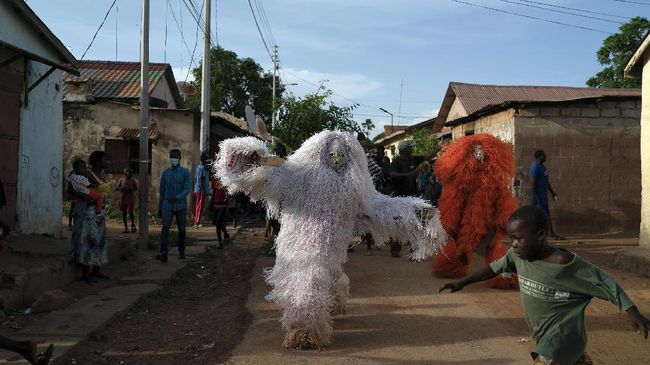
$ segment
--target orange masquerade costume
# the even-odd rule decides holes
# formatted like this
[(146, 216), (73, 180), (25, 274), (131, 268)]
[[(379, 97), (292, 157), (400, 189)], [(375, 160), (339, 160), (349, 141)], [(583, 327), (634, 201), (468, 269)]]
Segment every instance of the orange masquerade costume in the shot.
[[(442, 223), (450, 238), (443, 251), (437, 254), (433, 263), (433, 271), (439, 277), (461, 277), (467, 275), (474, 251), (489, 232), (495, 230), (494, 238), (487, 244), (484, 263), (488, 264), (502, 257), (508, 251), (501, 241), (506, 232), (506, 225), (509, 217), (518, 207), (510, 189), (510, 183), (515, 171), (512, 147), (493, 136), (485, 134), (467, 136), (455, 141), (448, 145), (436, 163), (436, 175), (444, 187), (439, 203)], [(506, 278), (499, 275), (486, 283), (489, 287), (510, 288), (517, 286), (516, 277)]]

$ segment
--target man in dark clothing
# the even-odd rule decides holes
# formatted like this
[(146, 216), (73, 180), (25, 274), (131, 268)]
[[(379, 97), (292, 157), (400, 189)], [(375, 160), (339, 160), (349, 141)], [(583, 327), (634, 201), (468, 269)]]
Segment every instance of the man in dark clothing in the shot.
[[(418, 165), (427, 159), (423, 156), (413, 156), (413, 150), (414, 144), (412, 140), (404, 140), (399, 143), (398, 147), (399, 155), (393, 161), (391, 165), (391, 172), (393, 195), (398, 196), (417, 196), (417, 179), (418, 173), (417, 169)], [(400, 257), (401, 245), (400, 241), (390, 240), (391, 254), (394, 257)]]
[(393, 186), (393, 191), (395, 196), (417, 196), (417, 179), (418, 173), (417, 168), (420, 163), (426, 161), (426, 157), (422, 156), (413, 156), (413, 150), (414, 144), (412, 140), (405, 140), (400, 142), (398, 146), (399, 154), (393, 161), (391, 165), (391, 175)]
[(552, 194), (553, 199), (557, 201), (558, 197), (551, 185), (547, 169), (544, 164), (546, 161), (546, 155), (544, 150), (537, 150), (535, 153), (536, 162), (531, 166), (530, 175), (532, 184), (531, 189), (532, 200), (531, 205), (542, 210), (547, 216), (549, 223), (549, 236), (557, 240), (564, 240), (565, 238), (559, 235), (554, 231), (550, 213), (548, 198), (548, 191)]

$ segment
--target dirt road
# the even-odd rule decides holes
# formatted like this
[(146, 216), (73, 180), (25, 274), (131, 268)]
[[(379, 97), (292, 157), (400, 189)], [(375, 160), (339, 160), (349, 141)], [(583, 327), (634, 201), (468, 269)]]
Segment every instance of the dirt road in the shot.
[[(252, 288), (247, 305), (254, 318), (241, 343), (233, 352), (228, 364), (469, 364), (529, 364), (533, 343), (523, 317), (518, 292), (488, 289), (480, 285), (467, 288), (462, 292), (451, 294), (434, 294), (444, 281), (432, 277), (429, 263), (413, 263), (403, 258), (397, 259), (390, 257), (386, 248), (372, 256), (363, 256), (363, 249), (349, 255), (346, 271), (351, 278), (351, 295), (347, 316), (336, 318), (332, 344), (322, 352), (286, 350), (281, 347), (283, 335), (280, 326), (278, 309), (263, 299), (268, 289), (262, 280), (261, 274), (264, 267), (273, 265), (273, 259), (262, 258), (257, 261), (252, 278)], [(630, 330), (624, 314), (618, 314), (614, 305), (595, 299), (588, 309), (587, 327), (589, 334), (588, 352), (596, 364), (646, 364), (650, 344)], [(616, 277), (644, 314), (650, 314), (650, 281), (635, 275), (616, 271), (609, 264), (614, 250), (632, 242), (624, 240), (615, 245), (594, 241), (564, 244), (569, 248), (609, 271)]]

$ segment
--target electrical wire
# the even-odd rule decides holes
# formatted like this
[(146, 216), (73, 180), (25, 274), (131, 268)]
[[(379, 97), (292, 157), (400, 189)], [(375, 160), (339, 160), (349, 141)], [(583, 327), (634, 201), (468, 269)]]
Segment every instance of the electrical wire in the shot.
[(274, 62), (274, 57), (272, 56), (266, 41), (263, 35), (254, 10), (250, 0), (248, 0), (248, 3), (256, 25), (261, 38), (268, 55), (271, 59), (272, 62)]
[(635, 1), (621, 0), (614, 0), (612, 1), (627, 3), (639, 5), (650, 6), (650, 3), (647, 3)]
[[(197, 26), (195, 34), (195, 42), (193, 50), (191, 54), (190, 61), (188, 68), (188, 70), (185, 78), (184, 83), (186, 83), (192, 70), (192, 68), (194, 61), (197, 47), (198, 43), (198, 37), (199, 29)], [(201, 11), (203, 10), (203, 6), (202, 4)]]
[(94, 42), (99, 32), (102, 28), (105, 22), (111, 11), (117, 2), (117, 0), (114, 0), (105, 15), (97, 30), (96, 31), (93, 36), (90, 43), (84, 52), (79, 60), (80, 61), (82, 61), (87, 53), (90, 49)]
[(480, 5), (464, 1), (458, 0), (450, 0), (450, 1), (462, 4), (485, 9), (506, 14), (537, 20), (545, 22), (580, 29), (600, 33), (609, 34), (613, 34), (613, 33), (606, 31), (596, 29), (562, 22), (557, 21), (539, 17), (508, 11), (501, 9)]
[(558, 5), (541, 2), (529, 0), (517, 0), (521, 2), (543, 5), (549, 7), (557, 8), (561, 9), (577, 11), (586, 13), (590, 14), (607, 16), (612, 17), (624, 19), (630, 19), (630, 17), (599, 12), (596, 12), (588, 10), (577, 8), (569, 7)]
[(263, 4), (261, 0), (254, 0), (256, 7), (258, 10), (258, 15), (260, 18), (262, 22), (262, 26), (265, 30), (267, 37), (267, 39), (269, 39), (273, 45), (277, 45), (267, 17), (266, 14)]
[(557, 13), (570, 15), (585, 18), (597, 20), (607, 22), (618, 24), (624, 24), (621, 22), (612, 20), (593, 16), (580, 14), (567, 11), (559, 10), (555, 9), (551, 9), (540, 6), (529, 4), (508, 0), (498, 0), (507, 3), (544, 10)]
[[(170, 0), (167, 0), (167, 3), (171, 11), (172, 16), (181, 34), (181, 38), (182, 42), (185, 46), (187, 51), (189, 55), (193, 52), (190, 49), (189, 45), (188, 45), (183, 33), (181, 24), (180, 24), (176, 15), (173, 9), (171, 6)], [(167, 24), (165, 27), (165, 46), (166, 48), (167, 40)]]

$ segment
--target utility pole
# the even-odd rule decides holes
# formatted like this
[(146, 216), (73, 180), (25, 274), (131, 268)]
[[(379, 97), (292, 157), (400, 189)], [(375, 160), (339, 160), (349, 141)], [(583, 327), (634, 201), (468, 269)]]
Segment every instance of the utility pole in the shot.
[(273, 65), (273, 70), (272, 93), (272, 129), (276, 129), (276, 115), (275, 110), (276, 88), (276, 76), (278, 68), (278, 46), (274, 44), (273, 51), (272, 61)]
[(140, 84), (141, 88), (140, 101), (140, 122), (139, 145), (139, 207), (139, 248), (143, 250), (147, 248), (148, 244), (148, 221), (149, 161), (149, 17), (149, 0), (142, 0), (141, 53), (141, 73)]
[(200, 130), (200, 151), (205, 152), (209, 150), (210, 128), (210, 113), (211, 109), (210, 104), (210, 78), (211, 60), (210, 41), (211, 27), (210, 23), (211, 13), (211, 0), (204, 0), (204, 45), (202, 69), (201, 97), (201, 114), (202, 116)]

